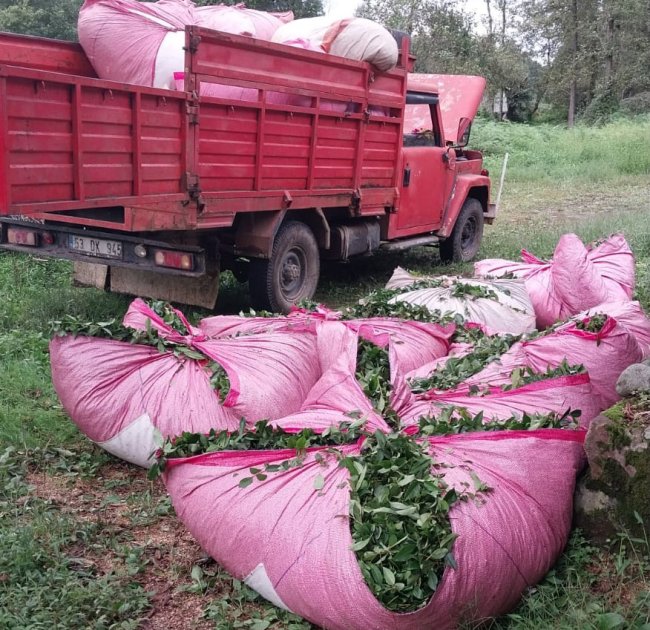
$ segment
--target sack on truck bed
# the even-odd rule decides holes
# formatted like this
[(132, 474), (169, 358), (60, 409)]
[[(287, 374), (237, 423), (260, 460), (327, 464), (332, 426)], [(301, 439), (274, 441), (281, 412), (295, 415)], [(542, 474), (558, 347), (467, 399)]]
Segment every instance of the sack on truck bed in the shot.
[[(136, 0), (86, 0), (80, 10), (78, 25), (79, 40), (98, 76), (104, 79), (158, 88), (177, 89), (176, 73), (182, 73), (185, 65), (185, 26), (198, 25), (232, 34), (255, 37), (268, 40), (281, 25), (292, 18), (292, 13), (272, 14), (240, 7), (212, 6), (197, 8), (191, 0), (159, 0), (155, 2), (140, 2)], [(247, 94), (242, 89), (232, 87), (230, 94)]]
[(272, 41), (278, 43), (285, 43), (299, 39), (306, 39), (325, 52), (349, 59), (368, 62), (381, 72), (385, 72), (397, 66), (399, 54), (397, 43), (389, 31), (382, 26), (370, 20), (363, 18), (334, 19), (328, 15), (319, 17), (299, 19), (282, 26), (273, 34)]
[(576, 234), (565, 234), (560, 238), (551, 261), (543, 261), (523, 249), (521, 263), (497, 259), (486, 260), (475, 263), (475, 274), (480, 277), (498, 277), (508, 274), (524, 279), (537, 317), (537, 325), (542, 328), (603, 303), (631, 299), (635, 283), (634, 257), (622, 234), (615, 234), (594, 247), (585, 247)]
[[(259, 39), (270, 41), (277, 30), (284, 24), (293, 21), (293, 13), (289, 11), (282, 13), (261, 11), (247, 8), (243, 5), (228, 6), (220, 5), (212, 6), (196, 7), (194, 11), (195, 24), (202, 27), (234, 33), (247, 21), (251, 23), (251, 33), (243, 33)], [(228, 23), (232, 24), (231, 29), (224, 28)]]

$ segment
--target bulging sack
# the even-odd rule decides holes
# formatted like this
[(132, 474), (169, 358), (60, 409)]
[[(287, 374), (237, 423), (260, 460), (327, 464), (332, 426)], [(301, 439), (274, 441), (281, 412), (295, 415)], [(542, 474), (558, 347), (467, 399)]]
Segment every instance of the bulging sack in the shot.
[(610, 303), (602, 304), (578, 314), (572, 319), (579, 321), (589, 318), (600, 313), (606, 313), (617, 321), (618, 324), (628, 330), (634, 337), (642, 351), (644, 360), (650, 357), (650, 321), (644, 312), (639, 302), (635, 301), (624, 300)]
[(103, 79), (153, 87), (172, 87), (173, 72), (184, 68), (184, 27), (195, 22), (194, 5), (190, 0), (162, 0), (152, 3), (146, 3), (133, 0), (86, 0), (80, 10), (78, 24), (79, 41), (99, 77)]
[(402, 268), (398, 267), (386, 285), (386, 289), (400, 291), (389, 303), (403, 302), (425, 307), (430, 311), (451, 314), (458, 314), (464, 317), (466, 321), (482, 325), (489, 334), (502, 333), (521, 334), (535, 330), (535, 316), (533, 307), (523, 282), (519, 280), (479, 280), (442, 276), (436, 277), (414, 276)]
[(537, 371), (544, 371), (550, 368), (556, 368), (565, 362), (571, 365), (582, 365), (588, 372), (595, 395), (599, 401), (600, 411), (608, 408), (620, 398), (615, 389), (616, 381), (625, 368), (643, 359), (643, 352), (633, 333), (615, 319), (601, 313), (586, 317), (580, 321), (569, 321), (551, 332), (533, 339), (516, 343), (495, 362), (465, 381), (466, 385), (477, 385), (501, 382), (518, 367), (528, 367)]
[[(78, 25), (79, 40), (98, 76), (103, 79), (159, 88), (178, 89), (176, 73), (182, 73), (185, 63), (185, 26), (197, 25), (228, 33), (270, 40), (274, 32), (284, 23), (292, 19), (292, 13), (274, 14), (238, 7), (216, 6), (196, 7), (191, 0), (159, 0), (155, 2), (142, 2), (135, 0), (86, 0), (80, 10)], [(225, 90), (227, 94), (240, 94), (243, 100), (253, 100), (248, 91), (233, 87), (231, 92)]]
[(509, 273), (524, 280), (537, 317), (537, 324), (541, 329), (603, 303), (632, 299), (635, 282), (634, 257), (622, 234), (616, 234), (593, 247), (585, 247), (576, 234), (565, 234), (560, 238), (551, 261), (543, 261), (523, 249), (521, 263), (498, 259), (485, 260), (475, 263), (474, 269), (477, 276), (500, 277)]
[(354, 60), (367, 61), (381, 72), (385, 72), (397, 66), (399, 52), (397, 43), (389, 31), (382, 26), (366, 18), (332, 19), (328, 16), (299, 19), (282, 26), (273, 34), (272, 42), (283, 43), (302, 38), (307, 39), (324, 52)]
[[(301, 455), (298, 465), (284, 466), (298, 455), (296, 449), (215, 452), (193, 457), (167, 460), (164, 478), (177, 515), (207, 552), (235, 578), (242, 580), (271, 602), (330, 630), (372, 630), (379, 628), (414, 630), (429, 628), (448, 630), (504, 613), (515, 604), (526, 589), (541, 579), (554, 563), (567, 542), (572, 516), (572, 500), (576, 474), (583, 464), (583, 431), (544, 430), (470, 434), (425, 439), (422, 443), (435, 462), (434, 474), (459, 493), (475, 487), (478, 480), (491, 490), (480, 500), (456, 501), (449, 513), (453, 541), (453, 562), (446, 567), (432, 597), (421, 608), (408, 613), (391, 612), (375, 596), (366, 581), (355, 551), (363, 549), (364, 541), (353, 539), (352, 526), (361, 507), (353, 505), (350, 468), (340, 464), (345, 457), (364, 465), (364, 442), (339, 447), (311, 448)], [(402, 563), (417, 557), (418, 548), (395, 549)], [(390, 588), (396, 574), (383, 571)], [(396, 503), (392, 509), (417, 509)]]
[(554, 414), (560, 417), (571, 412), (580, 411), (579, 425), (586, 429), (601, 410), (593, 391), (588, 373), (583, 373), (550, 378), (507, 389), (499, 386), (486, 386), (477, 394), (468, 384), (448, 391), (435, 390), (417, 395), (412, 394), (407, 385), (403, 382), (400, 388), (396, 389), (392, 404), (404, 427), (417, 427), (421, 418), (430, 418), (434, 420), (441, 415), (444, 410), (451, 407), (464, 409), (473, 416), (482, 413), (484, 423), (498, 422), (516, 417)]
[(210, 430), (236, 430), (242, 418), (251, 423), (264, 419), (277, 419), (300, 410), (308, 394), (321, 375), (320, 366), (314, 359), (316, 352), (316, 336), (311, 332), (277, 332), (220, 339), (209, 339), (196, 328), (191, 327), (179, 311), (174, 311), (182, 332), (167, 323), (140, 300), (136, 300), (125, 317), (124, 325), (132, 330), (155, 331), (152, 346), (110, 339), (68, 335), (54, 338), (50, 345), (53, 384), (67, 413), (84, 434), (111, 453), (135, 464), (148, 466), (159, 441), (158, 436), (166, 437), (188, 432), (206, 433)]

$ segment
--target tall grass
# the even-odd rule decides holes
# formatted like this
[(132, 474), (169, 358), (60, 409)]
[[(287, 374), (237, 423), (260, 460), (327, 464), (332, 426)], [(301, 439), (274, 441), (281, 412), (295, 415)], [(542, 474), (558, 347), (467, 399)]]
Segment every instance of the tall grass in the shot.
[(487, 167), (496, 173), (505, 153), (509, 153), (509, 180), (524, 182), (594, 182), (609, 181), (626, 176), (650, 175), (650, 115), (631, 119), (612, 122), (602, 127), (578, 126), (569, 130), (564, 127), (545, 124), (541, 125), (526, 125), (496, 122), (479, 119), (475, 122), (471, 144), (473, 148), (483, 150)]

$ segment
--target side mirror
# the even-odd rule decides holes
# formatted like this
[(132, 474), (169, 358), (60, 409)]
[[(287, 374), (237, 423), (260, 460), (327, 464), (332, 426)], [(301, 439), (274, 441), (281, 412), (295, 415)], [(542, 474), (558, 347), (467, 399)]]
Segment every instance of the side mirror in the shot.
[(471, 132), (472, 120), (469, 118), (464, 117), (460, 119), (458, 128), (457, 137), (457, 141), (455, 146), (463, 148), (468, 145)]

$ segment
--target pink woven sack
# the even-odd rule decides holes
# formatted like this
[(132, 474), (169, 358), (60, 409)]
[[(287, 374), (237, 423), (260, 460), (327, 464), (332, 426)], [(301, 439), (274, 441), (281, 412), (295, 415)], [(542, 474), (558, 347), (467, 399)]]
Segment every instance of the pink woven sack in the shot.
[(619, 325), (613, 317), (608, 316), (601, 330), (594, 333), (579, 329), (575, 321), (569, 321), (553, 332), (533, 340), (516, 343), (496, 362), (487, 366), (481, 371), (464, 382), (468, 385), (503, 383), (516, 367), (529, 367), (541, 372), (557, 367), (565, 360), (571, 365), (583, 365), (589, 374), (594, 393), (599, 402), (600, 410), (607, 409), (619, 399), (615, 389), (616, 381), (625, 368), (643, 359), (643, 352), (634, 335), (624, 325)]
[(185, 431), (206, 433), (211, 429), (236, 429), (242, 417), (251, 423), (264, 419), (276, 419), (300, 410), (309, 392), (321, 375), (319, 363), (314, 358), (316, 354), (316, 336), (311, 332), (274, 333), (210, 340), (189, 324), (177, 310), (191, 334), (182, 337), (140, 300), (135, 300), (123, 321), (126, 326), (143, 330), (150, 324), (163, 338), (217, 362), (228, 375), (230, 389), (223, 403), (212, 385), (206, 360), (168, 350), (161, 352), (155, 347), (135, 345), (109, 339), (65, 336), (53, 339), (50, 346), (53, 385), (67, 413), (84, 434), (113, 454), (138, 465), (149, 466), (160, 433), (164, 437), (177, 435)]
[[(302, 466), (268, 474), (266, 479), (241, 488), (239, 481), (253, 469), (295, 458), (295, 450), (218, 452), (185, 459), (169, 459), (164, 476), (176, 513), (205, 550), (235, 578), (243, 580), (275, 605), (291, 611), (328, 630), (375, 630), (379, 628), (449, 630), (507, 612), (526, 589), (539, 581), (552, 566), (566, 544), (571, 523), (575, 477), (583, 462), (583, 431), (545, 430), (528, 432), (481, 433), (429, 439), (429, 448), (448, 484), (460, 490), (473, 483), (468, 467), (491, 489), (484, 502), (462, 501), (450, 511), (452, 530), (459, 535), (452, 548), (457, 568), (447, 567), (435, 594), (423, 608), (408, 614), (391, 613), (378, 602), (366, 584), (351, 545), (349, 472), (340, 466), (330, 449), (310, 448)], [(360, 444), (339, 448), (345, 455), (359, 455)], [(315, 489), (316, 477), (323, 477), (322, 489)]]
[(633, 301), (625, 300), (603, 304), (587, 310), (575, 316), (574, 319), (578, 321), (592, 316), (599, 313), (606, 313), (615, 319), (619, 325), (623, 327), (633, 335), (641, 349), (643, 354), (643, 358), (646, 359), (650, 357), (650, 320), (646, 315), (638, 301)]
[(416, 427), (421, 417), (437, 418), (446, 407), (459, 407), (465, 409), (474, 416), (482, 412), (486, 423), (509, 419), (514, 416), (520, 418), (525, 414), (538, 414), (542, 415), (555, 414), (562, 415), (570, 411), (580, 411), (579, 425), (586, 429), (601, 410), (597, 398), (594, 394), (588, 374), (584, 373), (557, 377), (535, 382), (505, 391), (499, 386), (485, 387), (479, 395), (472, 394), (468, 385), (462, 385), (454, 390), (444, 391), (433, 390), (419, 395), (413, 395), (407, 385), (403, 385), (394, 391), (392, 405), (400, 418), (404, 427)]
[(543, 328), (570, 317), (584, 310), (595, 307), (602, 303), (631, 299), (635, 284), (635, 271), (634, 256), (622, 234), (615, 234), (594, 247), (585, 247), (576, 234), (565, 234), (560, 238), (552, 260), (544, 261), (522, 249), (522, 263), (498, 259), (490, 259), (477, 262), (474, 267), (475, 274), (480, 277), (500, 277), (509, 273), (526, 280), (526, 286), (535, 310), (538, 328)]

